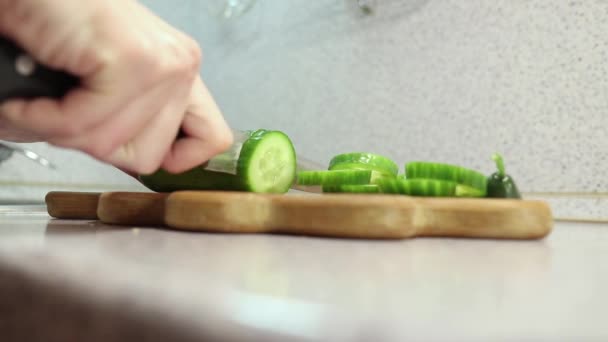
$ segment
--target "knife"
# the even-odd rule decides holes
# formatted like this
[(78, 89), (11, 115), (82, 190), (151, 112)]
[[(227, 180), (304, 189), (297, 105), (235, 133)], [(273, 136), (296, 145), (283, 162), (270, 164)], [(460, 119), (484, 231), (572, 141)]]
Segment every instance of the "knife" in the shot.
[[(39, 63), (23, 49), (11, 41), (0, 36), (0, 102), (12, 98), (24, 98), (29, 99), (39, 97), (45, 97), (58, 98), (62, 97), (81, 83), (79, 79), (68, 73), (50, 68)], [(204, 169), (217, 172), (236, 174), (236, 163), (242, 146), (248, 135), (246, 131), (233, 130), (234, 144), (226, 151), (212, 158), (203, 165)], [(297, 170), (316, 170), (325, 169), (322, 165), (309, 159), (298, 157), (297, 164)], [(308, 192), (319, 193), (318, 187), (304, 187), (293, 184), (292, 189)], [(225, 163), (227, 159), (236, 160), (232, 165)]]
[(0, 164), (14, 155), (16, 153), (44, 167), (51, 169), (57, 169), (54, 163), (35, 152), (27, 149), (0, 141)]

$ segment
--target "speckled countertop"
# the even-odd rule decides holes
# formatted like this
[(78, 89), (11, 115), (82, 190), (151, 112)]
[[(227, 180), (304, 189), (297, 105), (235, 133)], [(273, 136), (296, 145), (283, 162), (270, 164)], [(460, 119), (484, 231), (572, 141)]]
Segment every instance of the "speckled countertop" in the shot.
[(42, 207), (2, 206), (0, 210), (0, 332), (3, 341), (99, 341), (304, 340), (308, 341), (371, 340), (460, 340), (464, 341), (531, 340), (607, 340), (608, 332), (605, 322), (608, 312), (608, 225), (558, 223), (553, 233), (545, 240), (525, 242), (427, 238), (403, 241), (365, 241), (276, 236), (214, 235), (132, 227), (111, 227), (92, 222), (50, 220)]

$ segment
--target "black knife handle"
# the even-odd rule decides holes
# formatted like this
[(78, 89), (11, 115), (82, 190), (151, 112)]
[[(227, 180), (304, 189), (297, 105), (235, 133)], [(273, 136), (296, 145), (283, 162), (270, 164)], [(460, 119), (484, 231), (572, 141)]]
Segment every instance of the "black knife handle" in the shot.
[(30, 98), (42, 97), (61, 98), (70, 90), (78, 86), (79, 79), (67, 73), (51, 69), (38, 63), (23, 50), (15, 44), (3, 37), (0, 37), (0, 102), (8, 99), (17, 98)]

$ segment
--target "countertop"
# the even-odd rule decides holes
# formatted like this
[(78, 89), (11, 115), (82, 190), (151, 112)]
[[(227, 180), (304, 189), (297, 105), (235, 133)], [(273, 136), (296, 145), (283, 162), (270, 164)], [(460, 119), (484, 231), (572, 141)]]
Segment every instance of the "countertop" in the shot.
[(430, 238), (396, 241), (362, 241), (274, 235), (222, 235), (171, 231), (158, 228), (108, 226), (91, 221), (66, 221), (49, 219), (43, 206), (0, 206), (0, 331), (2, 341), (208, 341), (212, 340), (309, 341), (368, 341), (439, 340), (468, 341), (527, 340), (608, 340), (608, 224), (557, 223), (551, 236), (539, 241), (506, 241)]

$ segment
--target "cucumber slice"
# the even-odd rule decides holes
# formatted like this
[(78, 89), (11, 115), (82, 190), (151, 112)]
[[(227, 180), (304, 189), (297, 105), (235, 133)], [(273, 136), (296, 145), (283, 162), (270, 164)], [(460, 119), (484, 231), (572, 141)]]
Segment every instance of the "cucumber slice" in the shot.
[(297, 185), (356, 185), (369, 184), (372, 179), (372, 170), (338, 170), (334, 171), (323, 170), (319, 171), (302, 171), (297, 174)]
[(394, 179), (385, 179), (378, 182), (381, 193), (396, 194), (400, 194), (414, 196), (445, 197), (455, 197), (457, 182), (429, 179), (402, 179), (396, 178)]
[(372, 184), (368, 184), (366, 185), (324, 185), (322, 188), (323, 192), (328, 193), (376, 193), (380, 192), (378, 185)]
[(458, 197), (473, 197), (478, 198), (487, 196), (486, 195), (487, 191), (483, 191), (473, 187), (465, 185), (459, 184), (457, 184), (456, 189), (455, 196)]
[(478, 190), (485, 196), (487, 189), (487, 176), (474, 170), (450, 164), (427, 162), (410, 162), (405, 165), (405, 175), (407, 179), (416, 179), (420, 178), (425, 179), (432, 179), (456, 182), (457, 184), (467, 186)]
[(483, 197), (484, 193), (477, 189), (451, 181), (432, 179), (405, 179), (396, 178), (392, 179), (383, 179), (378, 182), (380, 192), (390, 194), (399, 194), (413, 196), (436, 197)]
[(171, 174), (161, 169), (152, 174), (139, 176), (140, 181), (151, 190), (159, 192), (168, 192), (184, 190), (213, 190), (242, 191), (262, 193), (284, 193), (288, 191), (296, 178), (296, 154), (292, 143), (288, 136), (282, 132), (261, 129), (251, 132), (248, 138), (244, 141), (238, 158), (236, 175), (213, 171), (205, 170), (203, 165), (179, 174)]
[(377, 154), (358, 152), (351, 153), (347, 153), (334, 156), (330, 161), (328, 170), (351, 170), (355, 169), (366, 170), (371, 170), (392, 176), (396, 176), (398, 172), (398, 167), (395, 162), (388, 158)]

